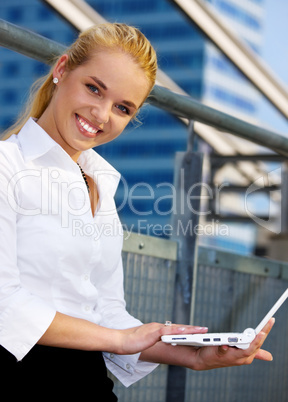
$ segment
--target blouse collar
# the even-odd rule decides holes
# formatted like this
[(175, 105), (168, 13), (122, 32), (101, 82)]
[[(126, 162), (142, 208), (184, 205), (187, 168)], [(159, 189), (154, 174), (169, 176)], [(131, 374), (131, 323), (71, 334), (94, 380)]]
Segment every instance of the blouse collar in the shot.
[[(57, 153), (58, 151), (61, 155), (61, 168), (64, 161), (64, 166), (68, 169), (74, 168), (75, 163), (57, 142), (51, 138), (41, 126), (39, 126), (34, 118), (29, 118), (29, 119), (17, 135), (18, 142), (22, 152), (23, 157), (26, 162), (34, 160), (43, 156), (49, 156), (50, 152)], [(78, 162), (86, 174), (87, 174), (94, 179), (96, 183), (100, 184), (105, 179), (105, 188), (109, 187), (111, 191), (115, 194), (121, 176), (119, 172), (103, 158), (93, 149), (89, 149), (82, 152), (78, 160)]]

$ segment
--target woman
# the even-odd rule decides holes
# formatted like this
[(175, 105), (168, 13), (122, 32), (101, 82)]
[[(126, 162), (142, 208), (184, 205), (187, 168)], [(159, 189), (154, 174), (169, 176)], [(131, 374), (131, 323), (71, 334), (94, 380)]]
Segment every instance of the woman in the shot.
[[(121, 24), (104, 24), (92, 28), (81, 34), (76, 42), (57, 61), (34, 96), (31, 103), (19, 121), (6, 135), (7, 140), (0, 144), (0, 239), (1, 243), (0, 308), (0, 357), (5, 376), (2, 387), (19, 396), (27, 395), (33, 400), (40, 399), (39, 391), (46, 396), (73, 397), (100, 393), (104, 401), (117, 400), (112, 391), (112, 382), (106, 378), (106, 365), (127, 387), (153, 370), (157, 363), (175, 364), (198, 370), (251, 363), (253, 359), (272, 360), (271, 354), (260, 348), (274, 323), (272, 319), (246, 351), (225, 347), (210, 347), (198, 349), (187, 347), (175, 348), (159, 342), (161, 335), (194, 332), (205, 333), (208, 328), (174, 325), (168, 326), (158, 323), (144, 324), (130, 316), (125, 309), (122, 281), (121, 249), (122, 239), (119, 233), (105, 235), (104, 229), (119, 222), (113, 199), (120, 175), (92, 149), (116, 138), (136, 115), (155, 83), (157, 64), (155, 52), (146, 38), (137, 29)], [(101, 236), (85, 235), (80, 229), (86, 225), (97, 228)]]

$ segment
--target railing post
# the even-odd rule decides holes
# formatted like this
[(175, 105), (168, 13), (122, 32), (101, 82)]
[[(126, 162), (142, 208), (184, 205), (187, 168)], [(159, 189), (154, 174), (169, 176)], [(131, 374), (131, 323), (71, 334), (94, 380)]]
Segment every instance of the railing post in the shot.
[[(199, 222), (200, 204), (202, 181), (202, 176), (203, 154), (193, 151), (194, 133), (193, 123), (189, 124), (189, 135), (187, 151), (176, 153), (174, 176), (175, 195), (172, 223), (173, 227), (173, 232), (172, 239), (178, 242), (178, 256), (174, 300), (174, 304), (173, 323), (190, 324), (193, 319), (193, 298), (194, 294), (193, 290), (196, 286), (197, 264), (197, 226)], [(168, 372), (167, 395), (167, 402), (171, 402), (176, 400), (180, 402), (185, 400), (185, 385), (186, 369), (182, 367), (170, 366)]]

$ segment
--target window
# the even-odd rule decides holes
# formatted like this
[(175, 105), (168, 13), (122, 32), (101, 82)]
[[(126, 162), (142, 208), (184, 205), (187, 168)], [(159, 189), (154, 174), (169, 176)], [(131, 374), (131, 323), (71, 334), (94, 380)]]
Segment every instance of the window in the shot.
[(23, 20), (24, 8), (21, 8), (21, 6), (14, 7), (10, 6), (7, 10), (7, 14), (6, 19), (10, 22), (16, 23), (20, 23)]
[(260, 30), (262, 27), (261, 22), (253, 16), (251, 15), (247, 12), (233, 4), (227, 2), (223, 0), (218, 0), (216, 3), (216, 7), (222, 12), (228, 16), (249, 27), (256, 30)]
[(242, 110), (251, 114), (255, 113), (256, 111), (256, 106), (251, 102), (249, 100), (242, 97), (236, 94), (234, 94), (223, 89), (218, 87), (209, 87), (211, 88), (206, 88), (208, 94), (214, 98), (214, 99), (218, 100), (223, 103)]
[(2, 91), (2, 97), (4, 104), (8, 105), (12, 105), (17, 104), (17, 103), (19, 100), (17, 95), (17, 91), (12, 89), (7, 89)]

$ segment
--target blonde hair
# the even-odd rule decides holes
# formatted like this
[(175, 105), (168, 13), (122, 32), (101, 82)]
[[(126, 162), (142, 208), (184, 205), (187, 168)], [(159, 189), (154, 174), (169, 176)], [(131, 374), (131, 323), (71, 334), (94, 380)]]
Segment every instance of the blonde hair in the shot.
[[(67, 67), (70, 71), (89, 61), (91, 55), (98, 51), (106, 49), (113, 50), (119, 50), (131, 56), (133, 59), (145, 73), (149, 84), (148, 96), (155, 83), (157, 68), (157, 57), (154, 49), (149, 41), (137, 28), (120, 23), (104, 23), (92, 27), (81, 33), (77, 39), (65, 52), (68, 56)], [(48, 74), (35, 82), (31, 89), (30, 96), (23, 112), (13, 126), (7, 129), (2, 138), (6, 139), (13, 134), (18, 134), (22, 127), (30, 117), (39, 118), (43, 113), (51, 101), (55, 87), (53, 83), (53, 66)]]

